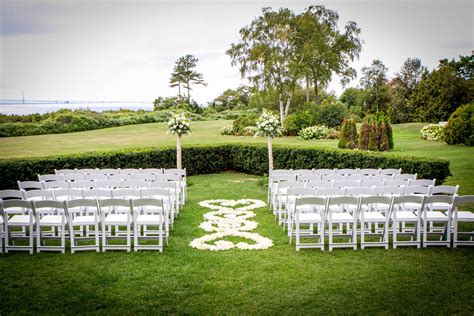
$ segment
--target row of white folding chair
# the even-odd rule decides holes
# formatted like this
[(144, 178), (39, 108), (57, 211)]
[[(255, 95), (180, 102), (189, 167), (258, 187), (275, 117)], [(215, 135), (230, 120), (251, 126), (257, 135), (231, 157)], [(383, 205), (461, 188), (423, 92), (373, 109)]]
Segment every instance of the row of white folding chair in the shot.
[(347, 168), (343, 169), (339, 169), (333, 168), (335, 169), (295, 169), (297, 170), (289, 169), (275, 169), (270, 172), (270, 177), (275, 176), (273, 175), (290, 174), (341, 174), (347, 175), (354, 174), (377, 175), (394, 175), (401, 174), (401, 169), (388, 168), (384, 169), (362, 168), (351, 169)]
[[(278, 219), (279, 225), (283, 224), (284, 229), (292, 220), (289, 213), (289, 211), (296, 197), (301, 196), (328, 197), (349, 196), (361, 197), (359, 196), (386, 196), (390, 197), (394, 196), (419, 195), (423, 196), (440, 195), (445, 195), (456, 196), (460, 186), (431, 186), (427, 187), (419, 186), (410, 186), (408, 187), (376, 187), (370, 188), (366, 187), (326, 188), (292, 187), (280, 190), (278, 201), (278, 208), (275, 215)], [(433, 210), (446, 210), (447, 205), (442, 203), (432, 205)]]
[(280, 208), (281, 199), (280, 196), (285, 196), (285, 192), (289, 187), (298, 188), (305, 187), (322, 189), (320, 188), (354, 188), (359, 187), (364, 188), (385, 187), (383, 186), (394, 187), (423, 186), (429, 187), (435, 185), (436, 179), (431, 180), (421, 179), (419, 180), (401, 180), (373, 181), (369, 180), (365, 181), (339, 180), (332, 181), (328, 180), (317, 180), (304, 182), (292, 181), (287, 181), (277, 182), (273, 191), (272, 203), (275, 216)]
[[(450, 196), (444, 195), (422, 196), (411, 195), (390, 197), (380, 196), (369, 196), (353, 197), (349, 196), (333, 197), (300, 197), (295, 200), (293, 211), (294, 219), (290, 227), (291, 231), (295, 226), (296, 244), (296, 249), (307, 248), (318, 248), (324, 250), (325, 243), (324, 239), (327, 234), (329, 238), (329, 250), (338, 247), (350, 247), (357, 250), (357, 236), (361, 236), (361, 248), (381, 246), (388, 249), (389, 241), (389, 231), (392, 230), (392, 238), (393, 248), (400, 246), (414, 246), (418, 248), (433, 245), (451, 246), (451, 232), (453, 236), (453, 247), (460, 245), (474, 245), (472, 238), (473, 232), (459, 232), (458, 227), (461, 222), (474, 222), (474, 213), (467, 211), (458, 211), (456, 207), (460, 205), (474, 204), (474, 196)], [(443, 225), (445, 231), (430, 231), (429, 227), (434, 222)], [(432, 205), (440, 203), (446, 204), (446, 212), (434, 211)], [(335, 243), (333, 237), (347, 237), (349, 242)], [(317, 243), (302, 243), (301, 238), (317, 238)], [(402, 241), (397, 238), (401, 235), (412, 236), (410, 241)], [(472, 237), (467, 241), (457, 239), (462, 233)], [(374, 242), (366, 240), (365, 236), (378, 236), (379, 240)], [(430, 234), (440, 235), (440, 240), (428, 240)], [(346, 230), (334, 229), (334, 225), (341, 225), (347, 224)], [(409, 229), (403, 229), (400, 223), (414, 225)], [(372, 210), (373, 205), (382, 205), (383, 209)], [(301, 230), (301, 225), (309, 226), (307, 230)], [(340, 212), (340, 208), (347, 208), (348, 212)], [(411, 211), (406, 210), (405, 205), (410, 205)], [(383, 224), (382, 230), (378, 228), (378, 224)], [(376, 224), (376, 228), (372, 230), (372, 224)], [(328, 233), (324, 232), (328, 226)], [(291, 232), (290, 243), (293, 235)]]
[(104, 174), (108, 175), (115, 174), (141, 174), (139, 173), (148, 174), (175, 174), (186, 175), (186, 169), (167, 168), (123, 168), (125, 169), (117, 168), (83, 168), (79, 169), (64, 169), (54, 170), (56, 175), (79, 174)]
[[(36, 227), (37, 252), (46, 251), (60, 251), (65, 253), (66, 225), (68, 225), (71, 242), (71, 252), (82, 250), (100, 250), (99, 237), (99, 223), (101, 223), (102, 247), (103, 251), (114, 249), (122, 249), (130, 251), (131, 247), (131, 225), (133, 224), (135, 251), (142, 249), (152, 249), (163, 250), (163, 239), (167, 240), (166, 229), (166, 220), (163, 199), (144, 198), (131, 200), (110, 198), (102, 200), (92, 199), (79, 199), (67, 201), (35, 201), (13, 200), (0, 202), (0, 209), (1, 217), (5, 227), (5, 251), (22, 250), (29, 251), (32, 255), (34, 247), (34, 231)], [(110, 245), (107, 241), (112, 238), (120, 238), (120, 235), (113, 235), (111, 226), (126, 226), (125, 238), (127, 241), (125, 245)], [(93, 226), (94, 237), (82, 237), (74, 227)], [(11, 241), (16, 237), (26, 237), (29, 241), (27, 246), (14, 245)], [(13, 227), (27, 228), (28, 236), (14, 235)], [(57, 234), (45, 236), (43, 232), (43, 227), (57, 227)], [(60, 245), (47, 246), (44, 241), (45, 237), (61, 240)], [(158, 245), (143, 245), (138, 242), (144, 238), (149, 239), (158, 239)], [(78, 239), (94, 239), (96, 244), (81, 246), (77, 244)], [(145, 232), (144, 226), (157, 226), (158, 230)], [(23, 214), (16, 214), (19, 208), (23, 210)]]
[(175, 219), (179, 213), (179, 190), (171, 183), (166, 182), (162, 183), (155, 183), (157, 187), (129, 188), (110, 188), (86, 189), (78, 188), (66, 189), (32, 190), (28, 191), (10, 190), (0, 191), (0, 200), (9, 199), (40, 200), (70, 200), (80, 198), (93, 198), (97, 199), (118, 198), (162, 198), (166, 201), (165, 206), (169, 208), (170, 222), (172, 228)]

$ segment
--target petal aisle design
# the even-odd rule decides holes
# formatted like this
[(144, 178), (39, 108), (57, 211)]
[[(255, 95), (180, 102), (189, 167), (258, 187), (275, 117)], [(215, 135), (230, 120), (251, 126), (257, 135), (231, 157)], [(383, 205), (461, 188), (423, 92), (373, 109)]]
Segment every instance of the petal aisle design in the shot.
[[(215, 200), (206, 200), (199, 203), (200, 206), (214, 210), (203, 215), (205, 221), (201, 223), (199, 227), (205, 231), (212, 233), (193, 240), (189, 245), (194, 248), (202, 250), (218, 251), (236, 248), (250, 250), (258, 250), (267, 249), (273, 246), (273, 241), (256, 233), (248, 232), (257, 228), (259, 223), (249, 220), (257, 215), (250, 210), (267, 206), (263, 201), (254, 199), (227, 200), (223, 199), (217, 199)], [(236, 243), (226, 240), (222, 240), (226, 237), (239, 237), (253, 241), (255, 243), (240, 242)], [(241, 207), (233, 208), (233, 207), (240, 206)]]

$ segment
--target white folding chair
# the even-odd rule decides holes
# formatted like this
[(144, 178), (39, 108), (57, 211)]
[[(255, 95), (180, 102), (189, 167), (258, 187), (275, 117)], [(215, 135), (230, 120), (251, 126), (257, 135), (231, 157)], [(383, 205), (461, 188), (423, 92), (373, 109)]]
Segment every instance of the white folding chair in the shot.
[[(105, 252), (108, 250), (125, 250), (130, 253), (131, 247), (131, 235), (132, 213), (131, 201), (122, 199), (104, 199), (98, 200), (100, 209), (102, 229), (102, 251)], [(124, 236), (118, 235), (114, 235), (112, 229), (113, 226), (126, 226), (126, 236), (125, 234), (126, 244), (109, 244), (108, 239), (123, 239)], [(115, 207), (119, 207), (123, 210), (128, 207), (128, 212), (115, 213)]]
[[(470, 210), (474, 209), (474, 195), (467, 195), (463, 196), (456, 196), (454, 201), (453, 216), (453, 248), (457, 248), (459, 246), (474, 246), (474, 231), (470, 230), (459, 231), (459, 223), (466, 225), (466, 229), (472, 228), (474, 221), (474, 213)], [(459, 238), (463, 236), (467, 236), (469, 238), (467, 240)], [(463, 208), (464, 210), (460, 209)]]
[(96, 188), (97, 189), (117, 189), (122, 187), (122, 181), (120, 180), (97, 180), (96, 182), (95, 180)]
[(363, 180), (368, 180), (369, 178), (370, 177), (365, 175), (359, 174), (350, 174), (345, 176), (345, 180), (350, 180), (359, 182)]
[(156, 179), (156, 174), (147, 174), (141, 173), (139, 174), (133, 174), (132, 179), (137, 180), (151, 181), (155, 181)]
[[(425, 248), (429, 245), (447, 246), (449, 248), (451, 245), (451, 234), (450, 229), (451, 225), (452, 207), (454, 200), (454, 196), (444, 195), (433, 195), (425, 197), (425, 206), (422, 213), (423, 225), (423, 247)], [(444, 213), (440, 210), (432, 210), (433, 204), (441, 205), (442, 204), (447, 205)], [(428, 240), (429, 235), (435, 235), (439, 236), (439, 240)]]
[(132, 175), (130, 174), (122, 174), (118, 173), (116, 174), (112, 174), (108, 175), (108, 179), (111, 180), (130, 180), (132, 179)]
[(436, 180), (437, 179), (418, 179), (416, 180), (410, 180), (409, 182), (409, 186), (422, 186), (426, 187), (435, 186)]
[(329, 188), (333, 187), (333, 181), (329, 180), (311, 180), (306, 182), (306, 187), (313, 188), (317, 188), (315, 189), (322, 188)]
[(278, 183), (277, 188), (276, 207), (277, 207), (275, 216), (276, 218), (277, 216), (279, 225), (283, 224), (284, 226), (284, 217), (286, 217), (286, 214), (283, 214), (286, 212), (287, 192), (289, 188), (303, 188), (305, 187), (305, 183), (296, 181), (284, 181), (286, 182), (282, 182)]
[(87, 190), (94, 189), (96, 186), (95, 181), (89, 180), (76, 180), (78, 181), (69, 182), (69, 188), (72, 189), (82, 189)]
[(379, 175), (390, 175), (392, 176), (400, 174), (402, 170), (400, 169), (386, 168), (388, 169), (380, 169), (379, 171)]
[[(424, 207), (425, 196), (417, 195), (405, 195), (403, 196), (396, 196), (392, 198), (392, 203), (390, 213), (391, 213), (393, 236), (393, 248), (395, 249), (399, 246), (415, 246), (420, 249), (421, 245), (421, 211)], [(406, 236), (410, 237), (410, 240), (398, 240), (398, 236)], [(409, 203), (409, 207), (405, 206)], [(407, 225), (413, 225), (410, 227)]]
[(97, 173), (95, 174), (88, 174), (84, 175), (84, 179), (87, 180), (91, 181), (108, 180), (108, 175), (106, 174)]
[[(61, 251), (64, 255), (66, 246), (65, 235), (66, 237), (66, 205), (64, 201), (44, 200), (33, 201), (36, 217), (37, 250), (38, 253), (42, 251)], [(46, 238), (51, 239), (60, 239), (60, 246), (54, 245), (46, 245), (45, 240)], [(42, 227), (51, 227), (53, 231), (48, 231), (47, 235), (42, 232)]]
[(54, 169), (55, 173), (56, 174), (63, 175), (70, 174), (74, 174), (76, 173), (76, 169), (58, 169), (60, 170)]
[(125, 180), (120, 184), (122, 184), (122, 188), (134, 188), (138, 189), (145, 188), (149, 188), (149, 182), (144, 180)]
[[(5, 252), (14, 251), (28, 251), (33, 255), (34, 247), (34, 236), (35, 214), (34, 207), (31, 201), (17, 200), (6, 200), (0, 202), (0, 212), (3, 216), (3, 223), (5, 231)], [(14, 239), (26, 239), (29, 241), (28, 245), (15, 245)], [(19, 233), (12, 230), (14, 228), (20, 228), (21, 230)], [(18, 214), (18, 209), (22, 210), (20, 214)]]
[(98, 169), (94, 168), (95, 169), (91, 168), (81, 168), (83, 169), (78, 169), (77, 168), (76, 173), (80, 174), (89, 175), (97, 174), (98, 173)]
[(382, 174), (378, 174), (380, 175), (375, 175), (371, 177), (370, 176), (370, 180), (377, 180), (381, 181), (392, 180), (393, 178), (393, 176), (392, 175)]
[(98, 169), (98, 173), (105, 174), (105, 175), (109, 175), (118, 174), (119, 173), (119, 169), (111, 168), (101, 168), (103, 169)]
[(347, 180), (335, 180), (333, 184), (333, 187), (340, 188), (354, 188), (359, 186), (359, 181)]
[(292, 212), (293, 211), (296, 198), (301, 197), (316, 197), (317, 190), (313, 188), (304, 187), (302, 188), (288, 188), (287, 193), (287, 199), (285, 204), (284, 221), (284, 230), (288, 224), (289, 229), (288, 233), (290, 237), (293, 230), (293, 227), (290, 227), (293, 223)]
[(413, 174), (397, 174), (393, 176), (393, 179), (396, 180), (416, 180), (417, 178), (417, 173)]
[[(177, 193), (180, 206), (184, 205), (183, 188), (182, 186), (183, 176), (179, 174), (165, 173), (161, 175), (156, 175), (156, 182), (172, 182), (176, 184), (176, 188), (179, 190), (175, 193)], [(168, 169), (171, 170), (173, 169)]]
[(345, 176), (341, 174), (337, 174), (333, 173), (335, 174), (328, 174), (322, 175), (321, 179), (324, 180), (344, 180)]
[(364, 168), (366, 169), (358, 169), (357, 172), (359, 174), (369, 176), (374, 176), (379, 174), (380, 170), (378, 169), (368, 168)]
[(268, 186), (268, 194), (267, 201), (269, 205), (270, 210), (273, 211), (274, 207), (274, 203), (276, 192), (277, 185), (279, 182), (288, 181), (296, 181), (296, 175), (292, 173), (292, 170), (282, 170), (278, 169), (280, 170), (274, 170), (270, 172)]
[(336, 174), (341, 174), (346, 176), (348, 175), (352, 175), (357, 173), (357, 170), (355, 169), (337, 169), (336, 172)]
[(62, 181), (62, 177), (61, 175), (51, 174), (46, 174), (42, 175), (38, 174), (38, 181), (40, 182), (57, 181)]
[[(334, 248), (350, 248), (357, 249), (357, 229), (358, 215), (357, 213), (359, 201), (358, 197), (344, 196), (337, 197), (328, 197), (327, 209), (328, 237), (328, 246), (330, 252)], [(348, 239), (348, 241), (336, 242), (334, 241), (334, 237)], [(338, 224), (339, 228), (335, 230), (333, 226)], [(346, 223), (346, 231), (340, 229), (343, 228)], [(341, 207), (344, 211), (340, 211)]]
[(371, 179), (367, 180), (361, 180), (359, 183), (359, 187), (367, 187), (372, 188), (377, 187), (381, 187), (384, 185), (384, 181), (378, 180), (374, 180)]
[(324, 175), (330, 174), (334, 174), (336, 173), (336, 169), (316, 169), (312, 171), (314, 172), (312, 173), (316, 174), (320, 174), (321, 176)]
[[(100, 238), (99, 221), (100, 223), (98, 200), (94, 199), (76, 199), (74, 200), (66, 201), (68, 218), (69, 231), (71, 246), (71, 252), (72, 254), (78, 251), (95, 250), (96, 252), (100, 252)], [(78, 241), (87, 241), (92, 239), (96, 242), (93, 244), (79, 245)], [(93, 227), (93, 229), (89, 229), (84, 238), (83, 227)], [(89, 236), (93, 235), (93, 237)]]
[(399, 179), (393, 179), (389, 180), (385, 180), (384, 182), (384, 186), (398, 187), (402, 187), (409, 186), (410, 184), (409, 180)]
[(90, 176), (91, 175), (79, 174), (64, 174), (66, 175), (61, 175), (63, 181), (73, 182), (75, 181), (84, 180), (88, 177), (86, 176)]
[(141, 173), (146, 174), (152, 174), (156, 175), (159, 174), (163, 174), (163, 169), (159, 168), (144, 168), (146, 169), (141, 169)]
[[(385, 196), (362, 196), (361, 198), (359, 209), (361, 243), (361, 249), (368, 247), (384, 247), (388, 250), (389, 242), (389, 232), (391, 197)], [(365, 237), (379, 237), (378, 241), (370, 241)], [(379, 229), (379, 224), (383, 224), (383, 228)], [(377, 205), (377, 209), (373, 209), (373, 205)]]
[[(166, 240), (168, 243), (169, 228), (173, 229), (174, 218), (174, 214), (175, 210), (174, 211), (175, 204), (172, 199), (172, 197), (169, 189), (165, 188), (145, 188), (140, 189), (141, 197), (144, 198), (159, 199), (163, 201), (163, 205), (164, 211), (165, 221), (164, 225)], [(145, 227), (144, 235), (146, 236), (147, 232)]]
[(69, 183), (65, 181), (49, 181), (44, 183), (44, 189), (53, 191), (57, 189), (68, 189), (69, 187)]
[(174, 208), (174, 213), (172, 217), (171, 225), (173, 226), (174, 220), (177, 216), (179, 212), (180, 208), (179, 197), (179, 188), (177, 187), (177, 183), (173, 182), (163, 181), (153, 181), (155, 182), (150, 182), (150, 189), (156, 188), (167, 189), (169, 190), (171, 199), (174, 205), (173, 210)]
[(126, 174), (130, 175), (139, 174), (141, 172), (140, 169), (136, 168), (125, 168), (123, 169), (119, 169), (119, 173), (122, 174)]
[(295, 169), (297, 170), (293, 170), (293, 173), (297, 175), (297, 177), (302, 175), (306, 175), (313, 174), (314, 169)]
[[(24, 195), (23, 191), (17, 190), (0, 190), (0, 202), (6, 200), (20, 200), (24, 199)], [(24, 209), (20, 207), (16, 208), (16, 209), (12, 207), (10, 208), (9, 209), (9, 214), (13, 214), (22, 215), (24, 214)], [(3, 217), (2, 217), (0, 226), (2, 226), (2, 231), (0, 234), (0, 238), (3, 238), (3, 234), (5, 230), (3, 227)], [(26, 236), (26, 231), (24, 227), (23, 226), (21, 234), (22, 236)]]
[[(164, 231), (164, 209), (163, 200), (159, 199), (142, 198), (140, 199), (131, 200), (133, 212), (134, 236), (134, 251), (143, 250), (156, 250), (163, 251), (163, 238), (167, 236)], [(145, 245), (139, 243), (141, 239), (158, 239), (158, 245)], [(142, 234), (142, 229), (146, 226), (147, 228), (146, 235)], [(157, 230), (151, 231), (148, 227), (157, 227)]]
[(187, 185), (186, 168), (182, 169), (172, 168), (170, 169), (163, 169), (163, 174), (170, 174), (177, 175), (181, 177), (180, 181), (179, 179), (181, 186), (181, 190), (182, 202), (184, 205), (187, 199)]
[(316, 174), (310, 173), (312, 174), (298, 174), (296, 180), (300, 182), (316, 181), (320, 181), (321, 180), (321, 176), (320, 174)]
[[(298, 251), (305, 248), (318, 248), (324, 251), (325, 244), (324, 240), (325, 236), (325, 218), (327, 203), (327, 198), (309, 197), (297, 197), (294, 204), (293, 213), (294, 223), (290, 227), (295, 227), (296, 250)], [(310, 243), (306, 242), (302, 243), (302, 239), (316, 239), (316, 242)], [(290, 245), (291, 243), (292, 233), (291, 231), (290, 236)], [(302, 227), (309, 227), (306, 229), (302, 229)]]
[(53, 191), (52, 191), (54, 199), (58, 201), (66, 201), (74, 199), (81, 199), (83, 196), (82, 189), (58, 189)]

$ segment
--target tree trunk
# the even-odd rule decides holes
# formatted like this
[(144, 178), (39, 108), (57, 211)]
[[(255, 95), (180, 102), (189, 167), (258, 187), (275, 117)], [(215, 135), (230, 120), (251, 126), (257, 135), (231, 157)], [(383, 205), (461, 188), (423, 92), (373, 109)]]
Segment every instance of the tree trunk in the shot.
[[(267, 138), (268, 142), (268, 153), (269, 167), (269, 171), (272, 171), (273, 169), (273, 162), (272, 145), (272, 137), (269, 137)], [(270, 175), (270, 172), (269, 173)]]
[(181, 83), (179, 83), (178, 86), (178, 99), (181, 99)]
[(292, 95), (290, 92), (287, 97), (287, 101), (286, 104), (284, 117), (288, 116), (290, 104), (291, 104), (292, 96)]
[(190, 101), (190, 86), (188, 82), (186, 87), (187, 89), (187, 102), (189, 105)]
[(314, 91), (314, 101), (317, 106), (318, 104), (318, 83), (317, 74), (315, 70), (311, 71), (313, 72)]
[(181, 148), (181, 137), (178, 133), (177, 135), (177, 156), (176, 154), (177, 160), (177, 169), (182, 169), (182, 165)]
[(281, 127), (283, 127), (283, 123), (285, 116), (284, 116), (283, 99), (282, 93), (280, 93), (279, 96), (279, 102), (280, 118), (280, 123)]
[(310, 86), (309, 79), (306, 75), (305, 79), (306, 85), (306, 102), (310, 102)]

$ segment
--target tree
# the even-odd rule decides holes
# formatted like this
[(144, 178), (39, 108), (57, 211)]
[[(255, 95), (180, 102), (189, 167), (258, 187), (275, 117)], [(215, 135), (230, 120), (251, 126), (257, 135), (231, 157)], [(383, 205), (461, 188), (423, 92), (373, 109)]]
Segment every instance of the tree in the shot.
[(246, 77), (254, 85), (257, 90), (264, 89), (271, 89), (275, 90), (278, 96), (278, 103), (280, 115), (280, 124), (283, 124), (284, 119), (288, 114), (294, 89), (297, 84), (301, 69), (301, 62), (298, 58), (294, 41), (296, 33), (294, 13), (290, 9), (282, 8), (278, 11), (274, 11), (270, 8), (263, 8), (262, 15), (254, 19), (250, 24), (240, 30), (240, 39), (238, 43), (233, 43), (226, 53), (231, 57), (233, 66), (238, 65), (242, 78)]
[(364, 101), (364, 109), (369, 112), (374, 113), (381, 111), (386, 109), (389, 99), (386, 74), (388, 70), (386, 66), (379, 60), (373, 60), (373, 61), (370, 67), (364, 66), (362, 69), (362, 76), (360, 80), (361, 85), (366, 91), (366, 97)]
[(317, 6), (310, 6), (301, 14), (296, 17), (297, 21), (296, 25), (297, 29), (296, 44), (298, 48), (299, 59), (303, 62), (307, 94), (309, 97), (309, 80), (313, 81), (314, 102), (319, 105), (318, 91), (320, 87), (325, 87), (331, 79), (333, 73), (340, 76), (342, 85), (345, 85), (356, 76), (356, 70), (349, 66), (349, 63), (359, 56), (361, 50), (362, 42), (359, 37), (360, 29), (355, 22), (351, 21), (346, 24), (344, 32), (340, 32), (338, 28), (338, 23), (339, 17), (337, 12), (325, 8), (324, 6), (319, 5)]
[(170, 87), (178, 87), (178, 94), (181, 99), (181, 85), (187, 90), (187, 102), (190, 103), (190, 90), (192, 90), (191, 85), (201, 85), (206, 86), (208, 85), (204, 82), (203, 75), (194, 69), (197, 65), (199, 59), (189, 54), (179, 58), (176, 62), (171, 75), (170, 82)]
[(209, 107), (213, 108), (217, 111), (229, 110), (238, 109), (243, 109), (247, 108), (249, 104), (250, 92), (250, 88), (242, 85), (235, 89), (229, 89), (225, 90), (222, 94), (215, 98), (209, 105)]
[(436, 123), (440, 121), (447, 121), (451, 114), (460, 106), (469, 102), (471, 98), (470, 89), (471, 82), (458, 76), (456, 70), (448, 63), (441, 61), (437, 69), (423, 75), (421, 80), (414, 90), (409, 100), (409, 110), (413, 113), (415, 121)]
[(411, 94), (414, 89), (421, 80), (423, 75), (423, 74), (427, 72), (427, 67), (423, 66), (419, 58), (407, 58), (404, 63), (400, 70), (396, 75), (405, 86), (407, 90), (408, 94)]

